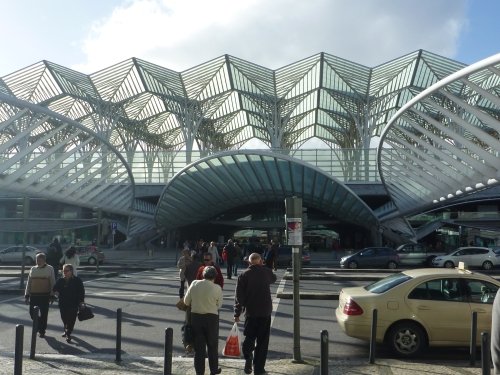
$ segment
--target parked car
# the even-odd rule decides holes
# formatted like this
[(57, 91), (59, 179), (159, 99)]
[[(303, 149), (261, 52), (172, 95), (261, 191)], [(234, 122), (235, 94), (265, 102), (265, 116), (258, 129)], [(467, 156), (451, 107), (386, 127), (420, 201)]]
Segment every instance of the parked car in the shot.
[(363, 268), (383, 268), (396, 269), (399, 264), (399, 258), (397, 253), (394, 249), (387, 247), (367, 247), (353, 254), (345, 256), (340, 259), (340, 264), (341, 268), (348, 268), (352, 269)]
[(377, 341), (386, 344), (397, 354), (404, 357), (414, 356), (431, 346), (445, 346), (468, 347), (470, 339), (472, 312), (477, 312), (477, 332), (476, 341), (479, 346), (481, 342), (481, 332), (491, 332), (492, 304), (497, 291), (500, 286), (500, 282), (486, 275), (462, 269), (441, 269), (426, 268), (409, 270), (391, 275), (364, 287), (349, 287), (341, 290), (336, 315), (337, 322), (347, 335), (365, 340), (370, 340), (373, 310), (377, 309)]
[(444, 255), (446, 251), (440, 251), (429, 248), (427, 245), (416, 243), (408, 243), (400, 246), (396, 249), (398, 254), (401, 265), (408, 266), (432, 266), (432, 260), (437, 256)]
[(492, 269), (494, 267), (500, 265), (500, 251), (484, 247), (461, 247), (446, 255), (440, 256), (433, 259), (433, 266), (438, 267), (454, 268), (458, 266), (459, 262), (464, 262), (467, 267), (480, 267), (486, 270)]
[[(22, 264), (23, 249), (23, 245), (14, 245), (16, 246), (11, 246), (4, 249), (0, 251), (0, 263), (13, 263)], [(36, 262), (36, 255), (43, 251), (33, 246), (26, 246), (25, 255), (25, 265), (34, 265)]]
[(103, 252), (99, 250), (96, 251), (94, 247), (88, 246), (75, 246), (78, 255), (80, 260), (80, 264), (83, 264), (94, 265), (98, 262), (96, 261), (99, 260), (99, 264), (103, 264), (104, 260), (105, 260), (105, 256)]
[[(292, 267), (292, 261), (293, 257), (292, 252), (292, 246), (286, 245), (281, 245), (278, 249), (278, 255), (277, 259), (275, 263), (276, 267)], [(301, 265), (309, 265), (311, 261), (311, 256), (309, 250), (302, 249), (302, 254)]]

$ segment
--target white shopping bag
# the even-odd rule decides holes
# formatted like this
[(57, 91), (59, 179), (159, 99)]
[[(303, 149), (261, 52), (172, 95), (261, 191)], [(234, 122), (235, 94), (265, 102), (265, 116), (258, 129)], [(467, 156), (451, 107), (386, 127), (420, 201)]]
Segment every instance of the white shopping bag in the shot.
[(242, 344), (242, 335), (239, 328), (237, 323), (235, 322), (226, 340), (226, 342), (222, 352), (222, 356), (223, 355), (227, 357), (241, 358), (242, 354), (241, 346)]

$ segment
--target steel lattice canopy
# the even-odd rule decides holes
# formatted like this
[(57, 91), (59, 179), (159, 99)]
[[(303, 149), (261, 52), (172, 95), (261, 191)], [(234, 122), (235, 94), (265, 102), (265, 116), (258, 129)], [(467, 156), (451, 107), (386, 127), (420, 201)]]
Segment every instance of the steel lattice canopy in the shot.
[(434, 84), (403, 106), (388, 123), (381, 136), (378, 157), (379, 168), (383, 181), (397, 208), (388, 214), (384, 219), (404, 215), (409, 215), (452, 202), (456, 198), (490, 187), (498, 185), (500, 180), (500, 53), (465, 68)]

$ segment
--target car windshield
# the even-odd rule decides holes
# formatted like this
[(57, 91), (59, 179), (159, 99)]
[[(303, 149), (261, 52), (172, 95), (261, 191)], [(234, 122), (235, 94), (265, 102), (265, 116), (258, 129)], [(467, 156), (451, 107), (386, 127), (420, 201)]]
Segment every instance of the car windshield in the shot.
[(376, 294), (380, 294), (385, 292), (411, 279), (411, 277), (403, 273), (397, 273), (375, 282), (364, 287), (364, 289), (368, 291)]

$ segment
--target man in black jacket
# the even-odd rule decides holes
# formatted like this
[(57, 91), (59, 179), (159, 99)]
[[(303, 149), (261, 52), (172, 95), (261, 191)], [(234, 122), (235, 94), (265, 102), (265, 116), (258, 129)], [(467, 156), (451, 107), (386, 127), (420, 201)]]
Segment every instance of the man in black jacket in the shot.
[(245, 315), (244, 332), (245, 338), (243, 342), (242, 349), (245, 359), (245, 365), (244, 372), (249, 375), (252, 371), (252, 362), (255, 375), (266, 374), (265, 365), (267, 356), (270, 332), (272, 307), (272, 299), (270, 289), (270, 285), (276, 281), (276, 276), (269, 267), (263, 267), (263, 262), (261, 256), (257, 253), (252, 253), (249, 257), (249, 267), (239, 275), (236, 287), (234, 311), (234, 321), (239, 323), (241, 313), (245, 310)]

